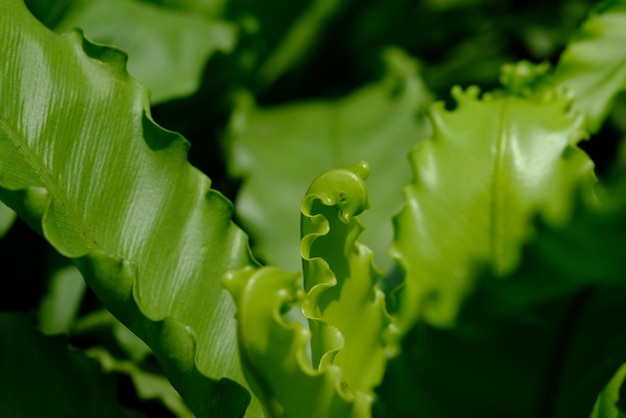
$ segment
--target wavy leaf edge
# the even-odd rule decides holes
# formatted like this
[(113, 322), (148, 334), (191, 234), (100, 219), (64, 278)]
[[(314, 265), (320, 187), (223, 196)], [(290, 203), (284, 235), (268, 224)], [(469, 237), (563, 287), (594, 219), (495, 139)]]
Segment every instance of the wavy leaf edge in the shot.
[[(183, 349), (186, 354), (182, 359), (179, 351), (175, 355), (178, 367), (181, 361), (185, 363), (186, 375), (202, 376), (201, 381), (217, 393), (236, 395), (238, 401), (233, 404), (250, 403), (250, 396), (246, 389), (228, 377), (206, 375), (198, 361), (197, 330), (172, 315), (155, 316), (143, 306), (141, 290), (138, 281), (137, 265), (133, 260), (102, 250), (95, 239), (89, 239), (88, 228), (84, 224), (83, 239), (78, 249), (74, 243), (60, 241), (51, 231), (59, 225), (50, 224), (50, 220), (55, 218), (53, 212), (66, 207), (49, 187), (27, 185), (29, 179), (12, 180), (0, 177), (3, 183), (0, 195), (11, 208), (26, 214), (24, 219), (63, 255), (73, 259), (90, 286), (109, 309), (152, 347), (160, 344), (145, 338), (147, 334), (159, 335), (160, 341), (169, 341), (168, 345)], [(148, 91), (128, 73), (126, 66), (127, 54), (122, 50), (90, 41), (80, 29), (58, 35), (46, 29), (48, 36), (64, 40), (81, 59), (87, 58), (98, 61), (105, 69), (131, 84), (135, 94), (140, 94), (145, 128), (156, 134), (158, 143), (151, 143), (145, 136), (141, 137), (151, 149), (175, 149), (180, 160), (188, 164), (187, 156), (188, 142), (179, 134), (161, 127), (153, 120), (150, 112)], [(233, 204), (218, 191), (210, 188), (210, 180), (206, 178), (203, 199), (205, 203), (217, 199), (226, 208), (228, 223), (227, 230), (232, 232), (236, 227), (232, 220)], [(116, 270), (124, 283), (89, 280), (95, 271)], [(170, 353), (155, 350), (158, 359), (170, 377), (174, 374), (181, 378), (180, 369), (167, 367)], [(223, 406), (219, 395), (212, 398), (211, 405), (202, 410), (232, 410), (231, 406)], [(9, 139), (13, 137), (10, 123), (0, 115), (0, 131)], [(124, 294), (124, 302), (114, 309), (116, 295)], [(7, 6), (20, 14), (25, 6), (17, 4)], [(257, 265), (246, 243), (248, 263)], [(146, 320), (133, 320), (134, 312)], [(207, 401), (200, 399), (192, 399), (191, 404)], [(247, 242), (247, 237), (243, 233), (241, 238)], [(180, 391), (174, 380), (170, 379)], [(234, 403), (227, 399), (225, 403)]]
[[(314, 180), (302, 201), (301, 208), (302, 219), (301, 248), (304, 281), (299, 273), (286, 273), (275, 267), (249, 268), (229, 272), (222, 281), (236, 301), (240, 354), (250, 384), (263, 400), (271, 416), (282, 416), (284, 404), (279, 398), (283, 390), (278, 383), (268, 381), (272, 376), (263, 375), (263, 369), (270, 361), (272, 348), (267, 346), (272, 343), (255, 334), (261, 328), (279, 328), (292, 350), (288, 354), (292, 360), (285, 360), (282, 354), (277, 362), (293, 361), (290, 367), (280, 363), (266, 373), (295, 373), (291, 368), (296, 364), (300, 375), (307, 376), (311, 385), (317, 385), (312, 397), (331, 398), (338, 395), (341, 407), (333, 403), (327, 408), (345, 408), (336, 416), (368, 417), (374, 397), (374, 388), (379, 381), (370, 382), (368, 390), (352, 387), (341, 366), (333, 362), (345, 347), (346, 340), (340, 329), (323, 314), (324, 295), (340, 284), (331, 262), (313, 249), (317, 240), (328, 236), (332, 230), (328, 216), (335, 216), (347, 230), (339, 232), (338, 246), (343, 250), (337, 257), (348, 257), (344, 253), (360, 255), (356, 262), (367, 265), (362, 269), (369, 277), (358, 277), (354, 280), (365, 280), (367, 299), (379, 316), (378, 322), (371, 327), (381, 334), (372, 338), (380, 341), (382, 356), (388, 359), (396, 350), (392, 317), (385, 311), (385, 295), (376, 285), (381, 274), (373, 264), (371, 251), (356, 240), (363, 228), (356, 217), (370, 206), (364, 181), (369, 176), (369, 166), (362, 161), (349, 168), (327, 170)], [(302, 323), (286, 318), (286, 312), (297, 306), (308, 323), (308, 328)], [(320, 341), (321, 350), (316, 356), (313, 344)], [(273, 302), (254, 300), (254, 298), (267, 298), (271, 293)], [(250, 326), (251, 321), (266, 322), (262, 325)], [(263, 334), (275, 335), (273, 330), (266, 330)], [(276, 377), (272, 379), (284, 382), (286, 378)], [(260, 304), (265, 304), (265, 312), (260, 308)], [(381, 359), (375, 359), (379, 368)], [(327, 414), (331, 411), (320, 409)]]

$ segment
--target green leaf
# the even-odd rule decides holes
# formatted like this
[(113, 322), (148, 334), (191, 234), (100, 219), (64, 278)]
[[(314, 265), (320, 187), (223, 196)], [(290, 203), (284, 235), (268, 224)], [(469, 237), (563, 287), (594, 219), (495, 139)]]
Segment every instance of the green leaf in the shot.
[(225, 270), (256, 264), (250, 255), (246, 236), (231, 222), (232, 206), (222, 195), (210, 188), (210, 180), (186, 161), (188, 144), (181, 136), (158, 127), (150, 118), (146, 90), (125, 72), (125, 55), (109, 47), (93, 44), (77, 33), (57, 35), (48, 31), (29, 14), (21, 0), (0, 1), (0, 55), (4, 62), (0, 74), (0, 197), (65, 256), (73, 258), (86, 280), (103, 304), (152, 348), (167, 375), (197, 416), (240, 417), (249, 401), (247, 392), (228, 378), (243, 382), (236, 351), (234, 304), (219, 282)]
[(588, 208), (579, 198), (570, 222), (562, 227), (551, 227), (542, 222), (537, 226), (537, 238), (525, 248), (521, 262), (512, 273), (503, 278), (483, 269), (456, 322), (444, 330), (421, 322), (415, 325), (402, 343), (402, 354), (388, 364), (386, 376), (378, 391), (381, 402), (375, 408), (377, 417), (414, 417), (416, 413), (440, 418), (511, 417), (587, 418), (591, 413), (598, 394), (626, 359), (626, 307), (625, 261), (623, 254), (626, 220), (625, 188), (613, 194), (620, 201), (606, 206), (602, 211)]
[(428, 125), (421, 113), (431, 97), (416, 74), (416, 63), (399, 51), (391, 49), (386, 55), (389, 68), (387, 77), (377, 84), (369, 85), (342, 99), (307, 102), (263, 109), (255, 108), (249, 103), (242, 104), (233, 116), (231, 125), (229, 170), (234, 176), (245, 177), (236, 204), (238, 218), (253, 237), (255, 254), (268, 263), (289, 271), (299, 270), (300, 256), (298, 249), (299, 202), (310, 182), (320, 173), (333, 167), (346, 166), (360, 160), (367, 160), (374, 173), (369, 186), (372, 208), (361, 218), (368, 227), (362, 239), (374, 252), (376, 263), (387, 272), (393, 265), (387, 254), (393, 235), (390, 219), (402, 206), (401, 188), (410, 181), (410, 168), (406, 161), (406, 154), (428, 131)]
[(286, 72), (294, 67), (303, 60), (315, 45), (328, 22), (343, 6), (343, 0), (313, 0), (306, 10), (301, 13), (293, 22), (291, 26), (282, 36), (275, 48), (259, 68), (256, 78), (261, 88), (267, 88), (277, 79)]
[(563, 53), (555, 70), (552, 81), (555, 85), (564, 86), (572, 92), (575, 96), (574, 108), (585, 116), (585, 128), (592, 133), (597, 132), (611, 109), (616, 95), (626, 87), (626, 50), (623, 46), (626, 41), (626, 32), (622, 29), (626, 23), (626, 0), (606, 0), (597, 6), (595, 10), (584, 23), (576, 36), (569, 44)]
[(88, 37), (97, 42), (112, 45), (123, 50), (129, 54), (128, 69), (131, 74), (148, 87), (151, 93), (151, 103), (158, 103), (192, 94), (199, 88), (205, 64), (216, 51), (229, 52), (234, 48), (236, 40), (236, 28), (231, 24), (193, 11), (179, 10), (134, 0), (74, 0), (52, 28), (60, 33), (79, 27), (83, 29)]
[[(286, 273), (274, 267), (266, 267), (256, 270), (249, 268), (230, 273), (224, 281), (236, 302), (239, 342), (242, 363), (252, 387), (265, 406), (269, 417), (368, 417), (374, 396), (373, 389), (381, 381), (387, 358), (395, 351), (394, 330), (385, 308), (385, 296), (375, 285), (380, 274), (373, 266), (371, 250), (356, 241), (362, 229), (356, 218), (369, 204), (364, 180), (369, 175), (369, 167), (362, 162), (352, 168), (331, 170), (319, 176), (311, 185), (302, 203), (302, 249), (304, 289), (298, 274)], [(301, 323), (289, 319), (287, 312), (298, 307), (309, 321), (309, 330)]]
[(194, 416), (186, 406), (184, 402), (157, 365), (155, 365), (152, 350), (140, 339), (121, 323), (107, 310), (101, 309), (81, 317), (72, 333), (72, 340), (79, 341), (94, 341), (100, 343), (83, 351), (86, 355), (98, 361), (106, 372), (124, 373), (133, 382), (133, 386), (138, 397), (143, 400), (159, 400), (178, 417), (189, 417)]
[(15, 212), (3, 203), (0, 202), (0, 238), (4, 236), (8, 232), (16, 218)]
[(138, 365), (131, 361), (125, 360), (119, 360), (112, 356), (110, 352), (103, 348), (98, 347), (87, 350), (86, 355), (99, 361), (105, 371), (110, 372), (124, 373), (130, 377), (140, 399), (146, 400), (155, 399), (160, 399), (167, 408), (179, 418), (193, 418), (194, 416), (188, 409), (180, 396), (174, 389), (166, 378), (161, 375), (151, 373), (141, 369)]
[[(308, 295), (302, 308), (314, 336), (311, 344), (313, 365), (323, 361), (323, 357), (334, 351), (332, 363), (341, 368), (343, 378), (350, 389), (372, 395), (371, 391), (381, 380), (387, 358), (394, 350), (391, 320), (386, 311), (384, 294), (375, 286), (381, 274), (373, 267), (371, 250), (357, 241), (363, 227), (356, 217), (369, 206), (367, 190), (364, 181), (369, 175), (369, 166), (363, 161), (355, 166), (340, 170), (331, 170), (319, 176), (311, 185), (302, 203), (301, 233), (302, 237), (301, 250), (303, 262), (304, 287)], [(337, 340), (341, 341), (340, 347), (336, 347)]]
[(530, 71), (527, 62), (507, 69), (505, 90), (479, 98), (479, 89), (472, 87), (464, 91), (457, 87), (451, 91), (459, 106), (451, 111), (445, 109), (443, 103), (434, 104), (429, 111), (435, 135), (422, 143), (410, 154), (415, 176), (412, 184), (405, 189), (406, 206), (395, 220), (396, 234), (392, 251), (406, 273), (405, 283), (398, 294), (398, 312), (400, 327), (405, 330), (418, 319), (434, 324), (449, 324), (456, 316), (459, 304), (472, 285), (475, 263), (488, 262), (498, 274), (505, 274), (518, 262), (520, 245), (533, 234), (527, 219), (539, 211), (551, 222), (562, 222), (568, 215), (570, 196), (575, 185), (583, 180), (590, 185), (594, 180), (592, 161), (575, 144), (583, 137), (582, 120), (567, 113), (569, 103), (550, 89), (528, 96), (525, 86), (537, 84), (535, 77), (544, 70)]
[(314, 368), (307, 356), (307, 347), (311, 333), (298, 321), (288, 322), (283, 314), (293, 306), (298, 306), (303, 296), (300, 275), (284, 272), (274, 267), (264, 267), (257, 270), (245, 269), (230, 273), (224, 282), (237, 303), (237, 318), (240, 356), (248, 381), (257, 397), (262, 401), (268, 418), (285, 417), (301, 418), (326, 417), (358, 418), (369, 416), (370, 399), (362, 393), (354, 394), (342, 384), (340, 368), (327, 361)]
[(229, 0), (143, 0), (141, 1), (161, 6), (179, 9), (187, 11), (192, 11), (209, 16), (218, 16), (222, 15), (223, 11)]
[(96, 362), (76, 351), (70, 350), (62, 337), (43, 337), (21, 314), (9, 313), (0, 313), (0, 390), (0, 415), (7, 417), (130, 417), (140, 416), (122, 408), (118, 402), (115, 381), (111, 375), (104, 375)]
[(78, 312), (85, 293), (86, 287), (85, 281), (75, 266), (70, 265), (53, 272), (50, 278), (48, 293), (44, 298), (41, 303), (38, 314), (39, 318), (40, 329), (45, 335), (62, 334), (68, 334), (75, 323)]
[(626, 412), (621, 411), (617, 406), (620, 396), (620, 390), (624, 382), (626, 375), (626, 365), (622, 365), (622, 366), (603, 390), (597, 400), (590, 418), (622, 418), (626, 417)]

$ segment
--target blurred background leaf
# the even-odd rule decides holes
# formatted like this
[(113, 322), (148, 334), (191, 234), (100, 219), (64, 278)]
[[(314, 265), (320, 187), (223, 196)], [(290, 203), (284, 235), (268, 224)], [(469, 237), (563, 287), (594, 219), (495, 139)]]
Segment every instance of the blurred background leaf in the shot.
[(361, 160), (367, 160), (373, 173), (368, 182), (368, 193), (372, 208), (361, 216), (366, 228), (361, 240), (374, 251), (376, 264), (388, 273), (393, 265), (387, 254), (393, 235), (391, 218), (402, 206), (402, 187), (411, 180), (411, 171), (406, 157), (410, 149), (430, 133), (429, 123), (425, 116), (425, 110), (432, 98), (418, 74), (418, 64), (400, 50), (388, 49), (385, 54), (388, 69), (383, 80), (363, 87), (348, 96), (333, 100), (317, 100), (263, 108), (255, 105), (249, 95), (243, 96), (233, 115), (227, 143), (229, 150), (229, 167), (232, 177), (243, 177), (243, 183), (236, 200), (237, 216), (251, 236), (256, 254), (266, 262), (289, 271), (298, 271), (300, 267), (300, 202), (312, 180), (328, 169), (351, 165)]
[(8, 417), (140, 417), (144, 414), (132, 412), (120, 405), (117, 399), (117, 391), (114, 376), (103, 373), (96, 361), (87, 358), (83, 353), (68, 348), (64, 337), (46, 337), (38, 333), (34, 327), (23, 315), (15, 313), (0, 313), (0, 392), (0, 415)]
[(4, 236), (8, 231), (13, 224), (16, 218), (15, 212), (3, 203), (0, 202), (0, 238)]
[(128, 71), (151, 90), (151, 103), (158, 103), (192, 94), (198, 89), (206, 62), (217, 51), (230, 52), (236, 44), (237, 31), (236, 26), (209, 14), (207, 9), (196, 3), (187, 4), (195, 7), (191, 9), (185, 7), (177, 8), (134, 0), (59, 0), (50, 2), (31, 0), (26, 2), (35, 16), (57, 32), (64, 32), (80, 27), (85, 33), (86, 37), (95, 42), (111, 45), (123, 50), (128, 54)]

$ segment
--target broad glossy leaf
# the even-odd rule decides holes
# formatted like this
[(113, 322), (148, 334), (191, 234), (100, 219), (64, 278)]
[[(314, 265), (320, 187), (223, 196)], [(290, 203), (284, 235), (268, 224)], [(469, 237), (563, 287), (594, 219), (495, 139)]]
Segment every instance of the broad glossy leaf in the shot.
[(415, 62), (396, 50), (388, 50), (389, 69), (387, 77), (379, 83), (369, 85), (342, 99), (299, 103), (269, 108), (257, 108), (249, 103), (241, 105), (233, 117), (230, 138), (231, 153), (229, 169), (233, 175), (245, 178), (236, 203), (237, 216), (253, 237), (255, 253), (268, 263), (290, 271), (299, 270), (300, 256), (298, 249), (299, 203), (310, 182), (320, 173), (334, 167), (351, 165), (360, 160), (368, 161), (373, 173), (369, 186), (371, 209), (361, 217), (367, 228), (361, 239), (374, 251), (376, 264), (386, 271), (393, 265), (387, 255), (393, 234), (390, 219), (402, 206), (401, 188), (410, 181), (410, 168), (406, 161), (406, 154), (419, 140), (429, 132), (426, 120), (420, 113), (431, 98), (416, 73)]
[(575, 96), (574, 108), (585, 116), (585, 128), (592, 133), (598, 131), (601, 125), (611, 109), (616, 95), (626, 87), (626, 50), (623, 46), (626, 42), (626, 32), (623, 28), (626, 24), (626, 0), (605, 0), (596, 7), (594, 11), (584, 23), (578, 33), (568, 45), (560, 59), (552, 79), (553, 83), (568, 88)]
[(624, 278), (626, 263), (623, 254), (626, 232), (626, 189), (622, 187), (614, 195), (618, 200), (601, 211), (587, 208), (579, 198), (569, 224), (556, 228), (539, 223), (536, 239), (525, 248), (520, 265), (503, 280), (487, 268), (482, 271), (455, 324), (444, 330), (421, 322), (414, 326), (402, 344), (402, 355), (389, 363), (386, 376), (379, 390), (381, 402), (377, 407), (376, 417), (413, 417), (417, 411), (425, 416), (456, 418), (503, 416), (512, 417), (588, 418), (598, 394), (626, 359), (626, 282)]
[(454, 320), (460, 302), (470, 289), (476, 263), (488, 262), (499, 275), (510, 271), (518, 261), (520, 245), (533, 234), (527, 219), (539, 211), (552, 222), (562, 222), (568, 214), (570, 193), (580, 181), (593, 182), (592, 162), (575, 144), (583, 137), (582, 120), (568, 113), (569, 103), (551, 90), (543, 90), (541, 94), (526, 96), (524, 86), (535, 84), (534, 78), (543, 70), (530, 68), (526, 62), (511, 68), (503, 79), (507, 82), (504, 91), (479, 97), (479, 90), (473, 87), (463, 91), (457, 87), (452, 90), (458, 105), (455, 110), (446, 110), (441, 102), (433, 105), (430, 110), (434, 133), (431, 139), (423, 141), (411, 154), (415, 180), (405, 190), (406, 206), (395, 220), (396, 235), (392, 251), (406, 273), (405, 283), (398, 294), (400, 325), (404, 330), (418, 319), (439, 325), (448, 324)]
[[(249, 268), (230, 273), (225, 282), (237, 304), (238, 335), (242, 362), (255, 392), (263, 402), (270, 417), (327, 417), (332, 418), (369, 417), (374, 387), (380, 383), (387, 359), (395, 349), (394, 330), (386, 311), (384, 294), (375, 286), (380, 274), (373, 266), (371, 250), (356, 241), (362, 229), (356, 217), (368, 206), (368, 200), (364, 180), (370, 172), (367, 164), (361, 163), (351, 168), (331, 170), (319, 176), (312, 184), (302, 202), (302, 251), (304, 284), (299, 275), (286, 273), (274, 267), (265, 267), (255, 271)], [(289, 320), (286, 312), (298, 307), (309, 321), (309, 329), (297, 321)]]
[(86, 357), (78, 351), (69, 349), (63, 337), (44, 337), (21, 314), (0, 312), (0, 415), (4, 417), (74, 417), (78, 416), (91, 417), (136, 417), (140, 416), (121, 407), (118, 401), (115, 381), (111, 375), (104, 375), (96, 362)]
[(198, 89), (206, 62), (217, 51), (228, 52), (233, 49), (236, 41), (236, 28), (231, 24), (191, 10), (183, 10), (135, 0), (73, 0), (54, 24), (53, 29), (59, 32), (64, 32), (79, 27), (83, 29), (88, 38), (100, 43), (108, 44), (122, 49), (129, 54), (128, 69), (131, 74), (148, 87), (151, 93), (151, 103), (157, 103), (190, 95)]
[(103, 304), (152, 347), (170, 380), (198, 416), (240, 417), (250, 398), (244, 389), (226, 378), (242, 381), (235, 340), (234, 304), (219, 282), (225, 270), (256, 264), (249, 254), (246, 237), (231, 221), (232, 205), (220, 194), (210, 188), (210, 180), (189, 164), (186, 158), (188, 144), (181, 136), (158, 127), (150, 118), (146, 90), (125, 72), (125, 55), (112, 48), (91, 43), (79, 33), (53, 34), (33, 18), (19, 0), (0, 1), (0, 196), (62, 254), (73, 259)]

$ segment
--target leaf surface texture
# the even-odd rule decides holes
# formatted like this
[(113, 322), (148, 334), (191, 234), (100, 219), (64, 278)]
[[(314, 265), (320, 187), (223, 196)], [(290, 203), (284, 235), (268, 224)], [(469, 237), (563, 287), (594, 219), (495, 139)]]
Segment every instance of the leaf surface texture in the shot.
[(397, 296), (399, 321), (403, 330), (417, 319), (443, 325), (454, 321), (459, 303), (470, 289), (476, 264), (487, 261), (499, 275), (508, 272), (518, 261), (520, 245), (533, 235), (528, 220), (537, 212), (541, 212), (552, 222), (563, 222), (569, 211), (568, 200), (575, 186), (583, 180), (589, 186), (594, 180), (592, 161), (575, 144), (585, 136), (581, 118), (568, 113), (568, 102), (551, 90), (526, 97), (517, 88), (530, 82), (519, 78), (537, 76), (522, 63), (518, 68), (509, 68), (508, 83), (502, 91), (480, 97), (477, 87), (463, 91), (457, 87), (452, 90), (458, 104), (455, 110), (446, 110), (442, 102), (432, 105), (430, 112), (434, 133), (431, 139), (423, 141), (411, 154), (415, 180), (405, 190), (406, 205), (395, 221), (396, 234), (392, 251), (406, 273), (405, 281)]
[(73, 259), (103, 304), (152, 347), (170, 380), (198, 416), (240, 417), (250, 398), (244, 389), (226, 378), (243, 381), (236, 351), (234, 305), (219, 283), (225, 270), (255, 264), (249, 253), (246, 236), (231, 223), (232, 205), (220, 194), (210, 188), (210, 180), (187, 162), (187, 140), (158, 126), (150, 119), (146, 90), (125, 72), (126, 56), (113, 48), (90, 43), (78, 32), (57, 35), (47, 30), (29, 14), (21, 0), (11, 0), (0, 3), (0, 54), (3, 58), (0, 74), (0, 197), (48, 240), (62, 254)]

